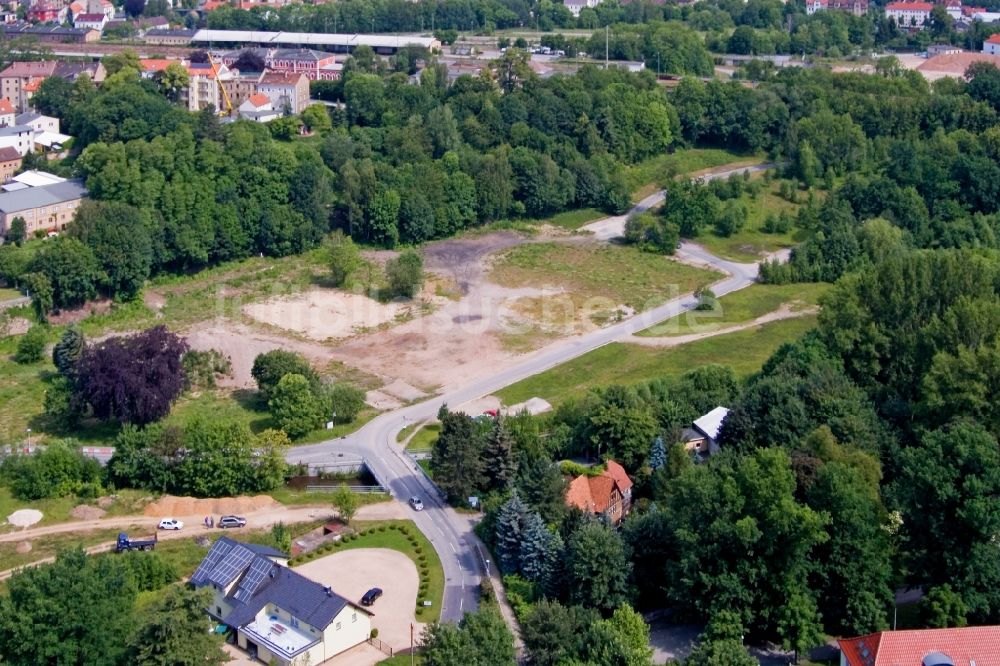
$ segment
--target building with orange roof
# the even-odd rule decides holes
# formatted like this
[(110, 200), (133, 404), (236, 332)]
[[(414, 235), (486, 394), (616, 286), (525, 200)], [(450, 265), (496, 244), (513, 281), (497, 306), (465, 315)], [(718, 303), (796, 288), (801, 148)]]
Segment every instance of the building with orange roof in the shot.
[(1000, 55), (1000, 33), (992, 35), (984, 41), (982, 53), (992, 55)]
[(257, 91), (266, 95), (270, 98), (274, 109), (287, 114), (299, 114), (307, 107), (309, 99), (309, 80), (303, 73), (295, 73), (265, 72), (257, 86)]
[(619, 525), (629, 513), (631, 505), (633, 483), (622, 466), (613, 460), (608, 460), (604, 471), (595, 476), (582, 475), (575, 478), (570, 482), (565, 498), (566, 504), (571, 507), (575, 507), (585, 512), (606, 517), (611, 524)]
[(7, 98), (0, 98), (0, 126), (6, 126), (15, 124), (16, 109)]
[(893, 19), (898, 27), (903, 28), (923, 29), (935, 4), (929, 2), (909, 1), (902, 2), (890, 2), (885, 7), (885, 14), (887, 18)]
[(939, 629), (885, 631), (854, 638), (838, 640), (841, 653), (841, 666), (1000, 666), (1000, 625), (989, 626)]

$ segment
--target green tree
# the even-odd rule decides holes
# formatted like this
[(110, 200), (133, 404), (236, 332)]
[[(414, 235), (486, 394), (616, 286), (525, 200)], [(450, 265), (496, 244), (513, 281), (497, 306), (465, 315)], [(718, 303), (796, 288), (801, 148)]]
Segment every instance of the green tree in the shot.
[(124, 636), (129, 634), (134, 624), (134, 603), (136, 593), (124, 565), (115, 558), (88, 556), (81, 547), (61, 552), (53, 563), (23, 570), (14, 574), (8, 582), (7, 594), (0, 599), (0, 649), (6, 663), (29, 666), (41, 663), (74, 665), (113, 666), (119, 664), (125, 650)]
[(557, 572), (563, 555), (563, 543), (561, 537), (548, 529), (539, 515), (532, 511), (525, 514), (522, 526), (522, 540), (520, 548), (520, 571), (527, 580), (537, 583), (545, 590), (552, 590), (558, 582), (553, 579)]
[(567, 587), (570, 601), (591, 608), (610, 611), (627, 602), (629, 597), (628, 580), (631, 568), (626, 547), (620, 536), (613, 530), (599, 523), (591, 523), (583, 526), (572, 535), (567, 545), (566, 564)]
[(484, 437), (470, 417), (463, 413), (451, 412), (443, 409), (439, 417), (441, 424), (441, 432), (433, 447), (431, 461), (435, 481), (446, 494), (451, 502), (466, 502), (468, 497), (476, 494), (483, 487), (485, 464), (482, 453), (485, 445)]
[(47, 327), (35, 323), (24, 335), (19, 338), (14, 356), (15, 363), (24, 364), (36, 363), (43, 360), (47, 338)]
[(127, 68), (129, 68), (138, 74), (142, 69), (140, 59), (137, 53), (131, 49), (125, 49), (123, 51), (105, 56), (101, 61), (109, 77)]
[(326, 414), (330, 414), (332, 420), (336, 423), (351, 423), (366, 406), (364, 392), (348, 384), (342, 382), (324, 386), (321, 392), (321, 398)]
[(325, 106), (321, 104), (311, 104), (302, 111), (301, 118), (307, 129), (313, 132), (324, 134), (330, 131), (332, 127), (329, 115)]
[(419, 254), (411, 250), (405, 250), (397, 258), (389, 260), (386, 265), (386, 273), (389, 284), (390, 296), (412, 298), (419, 292), (424, 280), (423, 269), (423, 262)]
[(26, 223), (23, 217), (17, 215), (11, 222), (4, 239), (6, 243), (12, 243), (19, 247), (21, 247), (27, 236)]
[(528, 512), (516, 489), (507, 501), (500, 507), (495, 520), (494, 551), (499, 569), (504, 573), (518, 573), (521, 569), (521, 559), (524, 524)]
[(743, 644), (744, 629), (739, 615), (731, 611), (721, 611), (713, 616), (688, 659), (684, 662), (684, 666), (757, 666), (758, 661), (749, 654)]
[(657, 423), (648, 406), (643, 403), (633, 388), (615, 385), (599, 393), (601, 400), (588, 416), (586, 427), (587, 439), (598, 457), (605, 455), (618, 461), (628, 470), (633, 471), (637, 469), (645, 462), (649, 449), (649, 443), (657, 433)]
[(490, 489), (504, 491), (510, 487), (516, 470), (513, 450), (514, 442), (505, 419), (502, 415), (497, 415), (494, 419), (492, 428), (485, 445), (484, 452), (486, 468), (485, 472)]
[(274, 388), (285, 374), (298, 374), (307, 378), (311, 387), (315, 390), (319, 387), (319, 378), (306, 359), (298, 353), (276, 349), (258, 355), (255, 359), (250, 373), (257, 383), (261, 398), (265, 403), (271, 399)]
[(339, 230), (330, 235), (327, 241), (326, 246), (331, 274), (331, 280), (334, 286), (341, 287), (345, 286), (353, 274), (362, 264), (359, 250), (351, 238)]
[(79, 239), (89, 247), (100, 264), (111, 292), (125, 299), (131, 299), (139, 294), (145, 281), (149, 277), (154, 258), (153, 245), (145, 213), (138, 208), (118, 202), (89, 201), (83, 203), (77, 211), (70, 231), (72, 236)]
[(589, 630), (597, 622), (599, 617), (596, 611), (579, 606), (564, 606), (557, 601), (543, 599), (532, 606), (521, 624), (523, 639), (532, 663), (538, 666), (556, 666), (569, 663), (574, 659), (581, 659), (590, 638)]
[(497, 611), (490, 609), (483, 609), (476, 612), (466, 613), (458, 625), (434, 623), (426, 628), (421, 640), (424, 647), (424, 663), (428, 666), (466, 666), (470, 664), (485, 666), (513, 666), (516, 662), (515, 658), (514, 637)]
[(968, 624), (966, 616), (968, 611), (960, 595), (946, 583), (930, 589), (920, 602), (920, 615), (922, 623), (926, 626), (932, 628), (964, 627)]
[(65, 376), (56, 376), (45, 393), (43, 405), (44, 413), (52, 420), (56, 427), (64, 431), (69, 430), (77, 425), (81, 416), (72, 385)]
[(591, 663), (600, 664), (614, 664), (624, 666), (653, 666), (652, 658), (653, 652), (649, 645), (649, 627), (640, 614), (627, 605), (623, 604), (614, 610), (610, 618), (598, 620), (590, 626), (586, 652)]
[(54, 308), (54, 294), (52, 282), (46, 274), (42, 272), (30, 272), (21, 275), (21, 281), (32, 301), (32, 305), (39, 319), (44, 322), (47, 318), (47, 314)]
[(342, 484), (334, 493), (331, 499), (332, 504), (337, 511), (340, 518), (348, 526), (359, 508), (360, 502), (358, 496), (349, 489), (346, 485)]
[(98, 285), (106, 279), (92, 250), (77, 239), (65, 236), (61, 236), (48, 241), (37, 254), (29, 267), (31, 271), (45, 274), (52, 287), (52, 302), (57, 307), (70, 307), (80, 305), (96, 296)]
[(157, 74), (156, 79), (161, 89), (169, 100), (173, 102), (177, 102), (182, 91), (189, 86), (190, 78), (187, 70), (179, 62), (171, 62), (167, 67)]
[(129, 639), (124, 662), (156, 666), (219, 666), (230, 659), (222, 649), (223, 640), (220, 635), (209, 631), (210, 624), (204, 610), (211, 605), (212, 595), (208, 589), (195, 590), (180, 586), (172, 586), (141, 616), (144, 620)]
[(268, 403), (269, 410), (281, 429), (294, 439), (322, 426), (325, 416), (322, 403), (317, 397), (307, 378), (299, 374), (290, 373), (283, 376), (273, 390)]

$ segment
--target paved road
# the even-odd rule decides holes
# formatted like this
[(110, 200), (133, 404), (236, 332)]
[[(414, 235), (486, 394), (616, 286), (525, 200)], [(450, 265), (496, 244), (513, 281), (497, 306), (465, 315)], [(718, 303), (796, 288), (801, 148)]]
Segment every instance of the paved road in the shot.
[[(412, 513), (415, 523), (433, 544), (443, 566), (446, 584), (441, 615), (442, 621), (457, 621), (465, 612), (476, 608), (481, 572), (480, 552), (481, 544), (473, 532), (471, 519), (447, 506), (421, 471), (404, 453), (396, 441), (396, 434), (406, 426), (435, 416), (442, 404), (459, 405), (492, 393), (502, 388), (566, 362), (609, 343), (627, 338), (638, 331), (694, 308), (698, 302), (690, 295), (684, 295), (617, 324), (573, 338), (560, 340), (519, 359), (517, 363), (440, 396), (381, 415), (348, 437), (292, 448), (287, 455), (288, 463), (334, 463), (338, 456), (366, 458), (375, 477), (401, 502), (415, 495), (424, 499), (425, 511)], [(757, 264), (741, 264), (722, 260), (695, 244), (683, 243), (677, 254), (679, 259), (713, 268), (727, 275), (711, 287), (718, 297), (751, 285), (757, 277)], [(626, 216), (616, 216), (587, 225), (597, 238), (608, 240), (622, 235)], [(630, 213), (642, 212), (659, 204), (665, 198), (662, 191), (637, 203)], [(762, 170), (774, 166), (765, 164), (728, 170), (710, 175), (706, 179), (724, 178), (734, 173)]]

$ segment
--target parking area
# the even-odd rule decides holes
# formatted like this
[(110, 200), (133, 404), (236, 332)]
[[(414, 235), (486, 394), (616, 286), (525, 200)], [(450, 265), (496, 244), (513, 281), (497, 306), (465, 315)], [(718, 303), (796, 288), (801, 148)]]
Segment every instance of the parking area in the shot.
[(297, 572), (317, 582), (331, 587), (333, 591), (356, 603), (370, 588), (377, 587), (383, 589), (383, 595), (368, 609), (373, 613), (372, 626), (379, 630), (378, 638), (396, 650), (410, 647), (410, 627), (413, 622), (414, 637), (418, 640), (425, 624), (416, 622), (414, 613), (419, 583), (417, 568), (409, 557), (394, 550), (375, 548), (368, 549), (362, 548), (337, 553), (303, 564), (295, 568)]

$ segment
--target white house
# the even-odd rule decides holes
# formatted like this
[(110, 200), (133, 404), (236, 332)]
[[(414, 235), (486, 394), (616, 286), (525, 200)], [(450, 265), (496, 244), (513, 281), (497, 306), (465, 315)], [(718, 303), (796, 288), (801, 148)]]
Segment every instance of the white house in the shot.
[(700, 458), (705, 458), (720, 451), (717, 441), (722, 424), (731, 411), (727, 408), (719, 406), (693, 421), (691, 428), (685, 428), (682, 433), (682, 440), (687, 450)]
[(26, 112), (16, 116), (13, 124), (31, 126), (37, 133), (46, 132), (60, 133), (60, 122), (58, 118), (48, 116), (35, 112)]
[(92, 29), (102, 33), (109, 19), (105, 13), (84, 13), (74, 17), (73, 22), (74, 27)]
[(7, 126), (15, 124), (15, 119), (16, 111), (8, 98), (0, 98), (0, 126)]
[(0, 127), (0, 147), (9, 146), (15, 148), (22, 157), (35, 150), (35, 132), (34, 128), (28, 125), (8, 125), (10, 126)]
[(573, 14), (574, 17), (578, 17), (582, 9), (587, 8), (593, 8), (600, 4), (600, 0), (564, 0), (564, 4), (569, 11)]
[(986, 54), (996, 55), (1000, 55), (1000, 34), (994, 34), (984, 41), (982, 52)]
[(281, 116), (280, 111), (274, 109), (271, 99), (266, 95), (262, 93), (255, 93), (245, 100), (238, 108), (239, 117), (246, 120), (263, 123), (269, 122)]
[(212, 605), (207, 611), (213, 619), (231, 627), (236, 632), (238, 645), (263, 663), (297, 666), (321, 663), (367, 640), (371, 631), (371, 613), (321, 585), (287, 568), (284, 554), (271, 548), (236, 542), (221, 536), (214, 544), (189, 581), (197, 588), (210, 588), (214, 594)]
[(934, 5), (928, 2), (891, 2), (885, 6), (885, 13), (887, 18), (892, 18), (900, 28), (913, 28), (922, 29), (929, 18)]

